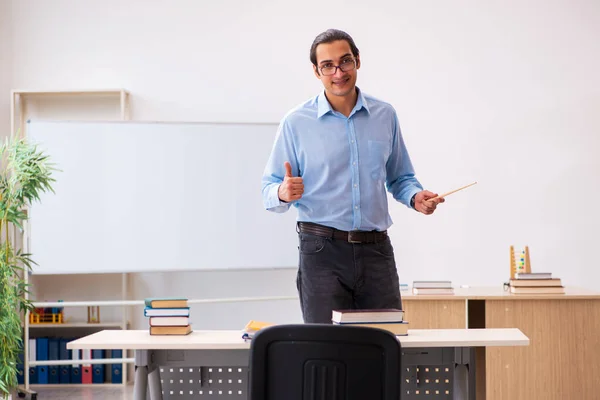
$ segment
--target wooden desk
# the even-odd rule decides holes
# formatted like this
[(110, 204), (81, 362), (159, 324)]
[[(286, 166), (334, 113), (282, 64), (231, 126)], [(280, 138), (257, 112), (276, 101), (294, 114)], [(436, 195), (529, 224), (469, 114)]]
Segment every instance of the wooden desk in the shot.
[[(247, 377), (250, 343), (243, 340), (241, 331), (196, 331), (186, 336), (150, 336), (147, 330), (105, 330), (68, 343), (67, 349), (135, 349), (135, 363), (134, 400), (146, 400), (146, 393), (149, 387), (151, 400), (162, 400), (163, 382), (179, 382), (178, 391), (201, 398), (214, 398), (213, 393), (223, 399), (246, 399)], [(459, 329), (455, 330), (409, 330), (409, 335), (398, 337), (403, 353), (403, 398), (426, 398), (446, 399), (451, 396), (456, 399), (474, 399), (474, 359), (473, 348), (492, 346), (528, 346), (529, 340), (519, 329)], [(452, 384), (441, 382), (448, 390), (448, 394), (416, 393), (411, 388), (417, 385), (409, 381), (415, 377), (434, 373), (433, 369), (445, 369), (446, 376), (452, 377)], [(429, 365), (432, 371), (419, 371), (418, 366)], [(204, 366), (204, 370), (192, 370), (191, 366)], [(471, 369), (470, 381), (466, 370)], [(173, 375), (164, 375), (174, 371)]]
[(531, 339), (531, 346), (518, 348), (481, 348), (476, 351), (477, 373), (477, 400), (552, 400), (600, 398), (600, 297), (600, 293), (579, 288), (566, 287), (566, 295), (514, 295), (500, 287), (455, 288), (455, 295), (414, 295), (408, 292), (402, 292), (403, 304), (411, 328), (420, 329), (443, 328), (517, 328)]

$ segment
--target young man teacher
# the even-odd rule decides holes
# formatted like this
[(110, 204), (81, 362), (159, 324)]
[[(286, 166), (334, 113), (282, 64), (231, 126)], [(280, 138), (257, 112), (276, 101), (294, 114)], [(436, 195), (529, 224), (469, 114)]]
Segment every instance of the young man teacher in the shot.
[(360, 67), (359, 51), (351, 37), (346, 33), (338, 30), (327, 30), (316, 37), (310, 49), (310, 58), (315, 76), (322, 81), (324, 91), (288, 112), (282, 120), (262, 180), (262, 195), (265, 208), (271, 212), (284, 213), (293, 205), (298, 211), (299, 261), (297, 284), (304, 323), (331, 323), (332, 309), (349, 309), (402, 308), (399, 280), (394, 257), (394, 251), (386, 230), (393, 224), (388, 211), (386, 188), (396, 200), (426, 215), (432, 214), (444, 198), (434, 198), (438, 195), (424, 189), (417, 179), (401, 133), (396, 112), (391, 105), (366, 94), (356, 86), (357, 71)]

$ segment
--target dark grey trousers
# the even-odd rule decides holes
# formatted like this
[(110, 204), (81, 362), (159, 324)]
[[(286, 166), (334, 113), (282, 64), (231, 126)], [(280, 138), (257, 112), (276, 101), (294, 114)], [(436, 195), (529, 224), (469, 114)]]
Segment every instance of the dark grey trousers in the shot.
[(379, 243), (363, 243), (357, 244), (331, 238), (327, 238), (299, 232), (299, 267), (297, 275), (297, 285), (303, 317), (305, 323), (331, 323), (332, 309), (370, 309), (391, 308), (402, 309), (398, 275), (395, 262), (393, 248), (389, 238)]

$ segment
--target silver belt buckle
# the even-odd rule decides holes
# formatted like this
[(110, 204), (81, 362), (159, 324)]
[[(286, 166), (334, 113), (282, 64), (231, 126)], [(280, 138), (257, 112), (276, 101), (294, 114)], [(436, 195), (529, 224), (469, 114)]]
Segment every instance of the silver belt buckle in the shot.
[(349, 231), (348, 236), (348, 242), (351, 243), (363, 243), (359, 240), (357, 240), (355, 239), (356, 235), (354, 235), (358, 233), (358, 232), (353, 231)]

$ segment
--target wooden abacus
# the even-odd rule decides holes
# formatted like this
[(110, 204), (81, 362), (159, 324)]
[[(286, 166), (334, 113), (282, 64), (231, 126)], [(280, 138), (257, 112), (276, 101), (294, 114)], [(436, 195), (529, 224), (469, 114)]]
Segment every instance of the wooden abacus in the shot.
[[(515, 280), (517, 271), (517, 265), (515, 257), (514, 246), (510, 245), (510, 278)], [(523, 272), (527, 273), (531, 273), (530, 255), (528, 246), (525, 246), (524, 251), (524, 270)]]

